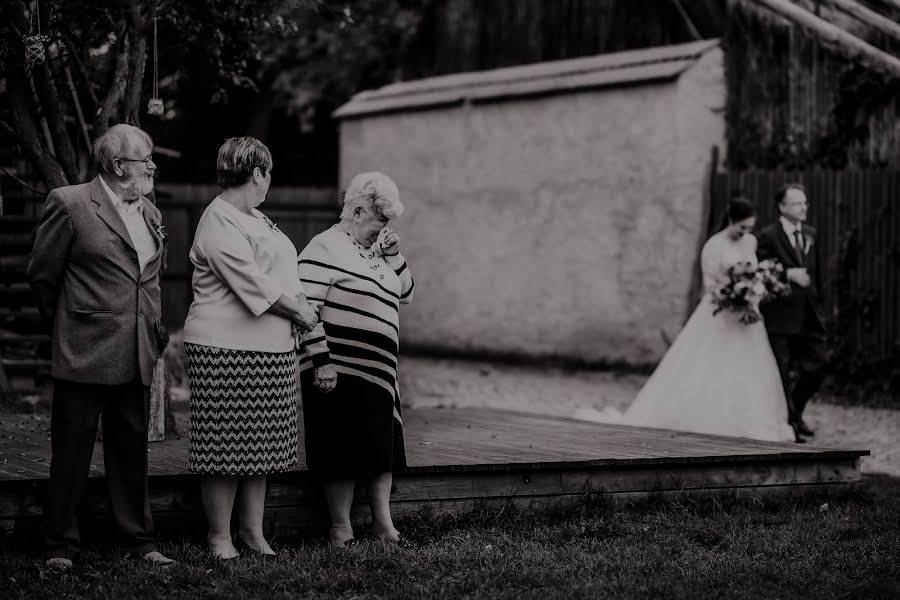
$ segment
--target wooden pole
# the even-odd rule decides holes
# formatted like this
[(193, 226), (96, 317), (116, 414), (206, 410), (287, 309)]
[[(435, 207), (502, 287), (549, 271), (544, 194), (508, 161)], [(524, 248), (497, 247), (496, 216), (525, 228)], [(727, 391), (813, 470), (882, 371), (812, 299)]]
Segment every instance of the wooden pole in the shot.
[(693, 22), (681, 4), (680, 0), (671, 0), (685, 25), (689, 33), (694, 40), (700, 40), (701, 37)]
[(896, 10), (900, 11), (900, 0), (879, 0), (881, 4), (883, 4), (895, 9)]
[(755, 4), (762, 6), (817, 35), (823, 43), (847, 50), (875, 70), (885, 72), (894, 77), (900, 78), (900, 60), (892, 55), (880, 50), (842, 29), (816, 16), (810, 12), (793, 4), (787, 0), (752, 0)]
[(164, 358), (160, 356), (155, 365), (152, 378), (148, 428), (148, 442), (164, 441), (166, 436), (166, 411), (167, 405), (166, 401), (167, 387)]
[(854, 0), (826, 0), (839, 10), (851, 16), (860, 22), (869, 26), (891, 37), (896, 40), (900, 40), (900, 24), (866, 7)]

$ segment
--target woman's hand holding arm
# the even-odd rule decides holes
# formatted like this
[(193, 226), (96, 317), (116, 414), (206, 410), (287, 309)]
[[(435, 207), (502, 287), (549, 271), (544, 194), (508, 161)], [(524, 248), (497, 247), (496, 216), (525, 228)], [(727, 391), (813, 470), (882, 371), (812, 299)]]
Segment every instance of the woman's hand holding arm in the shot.
[(301, 334), (307, 333), (313, 329), (318, 321), (318, 316), (316, 310), (310, 303), (306, 301), (305, 296), (299, 295), (297, 299), (291, 298), (283, 293), (270, 307), (267, 312), (289, 319), (294, 323)]

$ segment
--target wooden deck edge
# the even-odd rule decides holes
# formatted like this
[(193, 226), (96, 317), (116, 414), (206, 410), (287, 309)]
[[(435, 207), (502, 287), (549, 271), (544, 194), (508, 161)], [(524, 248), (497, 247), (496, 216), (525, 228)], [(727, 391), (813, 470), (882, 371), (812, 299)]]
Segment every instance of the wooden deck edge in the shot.
[[(538, 471), (553, 470), (575, 470), (589, 468), (615, 468), (626, 469), (664, 466), (669, 469), (716, 464), (767, 464), (773, 462), (791, 463), (816, 462), (830, 462), (862, 458), (871, 454), (869, 450), (827, 450), (818, 450), (711, 456), (596, 459), (584, 461), (556, 461), (458, 465), (418, 465), (408, 467), (396, 475), (428, 475), (442, 473), (473, 473)], [(307, 479), (315, 482), (315, 476), (303, 467), (268, 476), (270, 481), (290, 480), (297, 483)], [(18, 478), (0, 479), (0, 491), (21, 486), (27, 487), (47, 481), (46, 478)], [(167, 484), (197, 477), (194, 473), (150, 474), (151, 480)], [(102, 471), (92, 471), (90, 481), (103, 480)]]
[[(860, 458), (831, 459), (817, 462), (773, 460), (753, 463), (686, 465), (676, 469), (650, 465), (628, 468), (590, 467), (578, 469), (545, 468), (542, 472), (520, 468), (501, 472), (493, 470), (478, 472), (403, 472), (395, 475), (391, 504), (468, 501), (480, 499), (580, 496), (587, 494), (612, 494), (705, 493), (717, 490), (757, 489), (798, 486), (824, 486), (855, 483), (861, 480)], [(157, 518), (168, 514), (191, 513), (202, 514), (198, 475), (151, 477), (151, 506)], [(302, 471), (271, 477), (268, 488), (267, 509), (274, 511), (320, 505), (322, 501), (320, 487)], [(0, 482), (0, 519), (38, 517), (42, 514), (47, 480), (23, 482), (11, 481)], [(89, 481), (86, 503), (88, 513), (105, 514), (108, 504), (105, 482), (100, 478)], [(365, 492), (359, 489), (355, 503), (365, 503)]]
[(749, 455), (728, 455), (685, 457), (622, 458), (582, 461), (560, 461), (529, 463), (511, 463), (455, 465), (415, 466), (406, 468), (402, 474), (468, 472), (488, 472), (492, 471), (564, 469), (597, 468), (605, 467), (620, 468), (655, 466), (675, 467), (712, 464), (732, 464), (736, 463), (747, 464), (766, 463), (774, 461), (789, 462), (814, 462), (853, 459), (858, 459), (870, 455), (870, 450), (827, 450), (829, 451), (809, 452), (764, 453)]

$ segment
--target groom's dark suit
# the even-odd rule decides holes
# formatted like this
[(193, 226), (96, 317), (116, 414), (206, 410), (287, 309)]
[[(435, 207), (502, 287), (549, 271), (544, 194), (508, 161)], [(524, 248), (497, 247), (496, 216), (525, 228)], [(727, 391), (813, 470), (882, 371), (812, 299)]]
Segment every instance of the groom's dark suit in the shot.
[(141, 271), (138, 252), (126, 225), (98, 177), (89, 183), (53, 189), (47, 198), (26, 272), (43, 316), (52, 327), (52, 373), (54, 384), (51, 424), (52, 459), (47, 504), (47, 542), (50, 555), (70, 558), (79, 552), (79, 534), (75, 516), (87, 481), (100, 413), (104, 422), (105, 469), (112, 514), (123, 536), (122, 546), (126, 551), (141, 553), (157, 550), (147, 491), (147, 412), (153, 367), (161, 345), (159, 276), (164, 244), (160, 234), (160, 211), (145, 198), (141, 198), (143, 218), (156, 250)]
[[(791, 283), (791, 292), (787, 297), (762, 304), (761, 309), (772, 348), (781, 373), (788, 404), (789, 421), (796, 431), (803, 423), (803, 412), (808, 401), (821, 384), (827, 359), (827, 346), (820, 300), (821, 278), (815, 229), (806, 225), (801, 225), (802, 247), (798, 247), (796, 236), (792, 242), (780, 219), (759, 232), (757, 253), (760, 260), (776, 259), (786, 268), (806, 268), (811, 280), (807, 288)], [(792, 365), (801, 371), (795, 384), (791, 387), (789, 373)]]

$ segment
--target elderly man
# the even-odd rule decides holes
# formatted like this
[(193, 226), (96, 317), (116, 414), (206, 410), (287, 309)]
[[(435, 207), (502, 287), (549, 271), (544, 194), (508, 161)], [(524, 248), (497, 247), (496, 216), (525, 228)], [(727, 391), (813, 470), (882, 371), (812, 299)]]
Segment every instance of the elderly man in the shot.
[(152, 369), (164, 340), (160, 322), (160, 272), (164, 243), (159, 210), (144, 196), (152, 191), (155, 169), (150, 136), (134, 126), (117, 124), (95, 142), (93, 152), (100, 174), (89, 183), (58, 188), (48, 194), (26, 272), (43, 316), (52, 327), (52, 374), (54, 385), (51, 419), (52, 458), (46, 510), (48, 565), (68, 569), (80, 550), (76, 512), (83, 497), (101, 413), (104, 425), (105, 470), (112, 514), (121, 536), (121, 549), (148, 562), (166, 566), (174, 561), (159, 553), (149, 505), (147, 478), (147, 420)]

